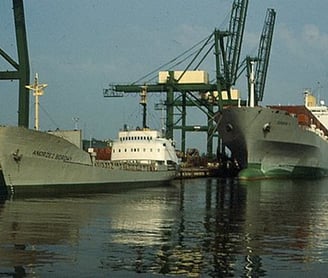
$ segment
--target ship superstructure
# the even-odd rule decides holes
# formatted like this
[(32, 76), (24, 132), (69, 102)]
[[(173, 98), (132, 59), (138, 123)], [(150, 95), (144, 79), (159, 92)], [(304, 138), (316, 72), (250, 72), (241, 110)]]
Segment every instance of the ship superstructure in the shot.
[(118, 140), (114, 141), (112, 145), (112, 150), (111, 159), (114, 164), (127, 164), (145, 167), (157, 168), (160, 167), (166, 167), (176, 169), (178, 163), (178, 159), (176, 155), (174, 143), (172, 140), (164, 138), (161, 134), (161, 132), (156, 130), (152, 130), (148, 128), (139, 128), (135, 130), (123, 130), (118, 133)]

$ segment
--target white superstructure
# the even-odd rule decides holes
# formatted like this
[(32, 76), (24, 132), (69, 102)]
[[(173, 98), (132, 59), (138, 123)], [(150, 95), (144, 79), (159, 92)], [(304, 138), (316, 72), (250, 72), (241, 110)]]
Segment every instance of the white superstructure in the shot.
[(323, 124), (326, 129), (328, 129), (328, 108), (323, 100), (320, 101), (320, 105), (319, 106), (316, 100), (316, 97), (311, 94), (310, 92), (306, 91), (304, 94), (305, 97), (304, 100), (306, 108), (310, 110), (320, 123)]
[(176, 166), (178, 163), (178, 159), (176, 155), (174, 144), (172, 140), (164, 138), (159, 131), (146, 128), (143, 129), (119, 131), (118, 140), (113, 142), (112, 149), (112, 156), (111, 158), (112, 162), (140, 163), (138, 164), (148, 165), (152, 164), (156, 166), (161, 165), (172, 165)]

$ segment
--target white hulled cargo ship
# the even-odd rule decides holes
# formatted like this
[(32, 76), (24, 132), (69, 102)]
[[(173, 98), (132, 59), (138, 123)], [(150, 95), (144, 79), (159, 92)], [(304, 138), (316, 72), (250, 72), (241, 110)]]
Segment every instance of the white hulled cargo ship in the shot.
[(121, 136), (129, 131), (119, 132), (119, 142), (114, 142), (112, 148), (112, 159), (97, 159), (97, 154), (92, 147), (88, 152), (79, 147), (75, 144), (59, 136), (47, 132), (37, 131), (21, 127), (0, 126), (0, 165), (3, 181), (7, 187), (38, 185), (107, 184), (118, 183), (161, 182), (173, 179), (176, 175), (178, 160), (172, 140), (161, 137), (157, 131), (149, 130), (141, 130), (131, 131), (131, 136)]
[(314, 96), (310, 92), (305, 92), (305, 100), (304, 105), (296, 106), (274, 106), (262, 107), (258, 106), (252, 107), (225, 107), (222, 112), (216, 115), (216, 120), (218, 124), (218, 131), (223, 143), (231, 152), (231, 159), (236, 164), (239, 169), (238, 177), (242, 179), (273, 178), (281, 177), (296, 178), (314, 178), (328, 176), (328, 109), (321, 100), (320, 106), (318, 105)]
[[(44, 185), (78, 185), (132, 183), (147, 182), (151, 183), (168, 181), (176, 177), (178, 162), (173, 141), (162, 136), (160, 132), (146, 128), (119, 131), (119, 138), (106, 148), (107, 152), (101, 154), (99, 149), (91, 148), (85, 151), (82, 145), (82, 130), (45, 132), (38, 130), (38, 117), (35, 116), (35, 130), (20, 127), (0, 126), (0, 182), (12, 190), (16, 187)], [(34, 84), (27, 87), (33, 90), (36, 98), (36, 116), (38, 109), (38, 96), (42, 95), (45, 84), (39, 84), (37, 74)], [(144, 111), (146, 108), (145, 95), (142, 95), (143, 99)], [(146, 120), (144, 116), (144, 127)]]

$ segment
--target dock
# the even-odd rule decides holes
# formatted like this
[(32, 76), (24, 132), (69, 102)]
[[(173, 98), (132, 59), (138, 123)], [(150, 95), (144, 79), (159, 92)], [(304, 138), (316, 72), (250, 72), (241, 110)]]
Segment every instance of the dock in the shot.
[(192, 178), (210, 177), (214, 177), (218, 176), (219, 169), (217, 168), (196, 167), (189, 167), (187, 168), (181, 168), (177, 177), (177, 179)]

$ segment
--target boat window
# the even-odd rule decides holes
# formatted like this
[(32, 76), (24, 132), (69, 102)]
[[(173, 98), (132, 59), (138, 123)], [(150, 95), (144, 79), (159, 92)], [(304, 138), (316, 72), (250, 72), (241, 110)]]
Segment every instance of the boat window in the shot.
[(118, 152), (121, 152), (121, 149), (119, 149)]
[(133, 152), (133, 148), (131, 148), (131, 152)]
[(127, 152), (127, 149), (125, 149), (125, 152)]
[(157, 149), (158, 152), (160, 152), (160, 149)]
[(150, 152), (152, 152), (152, 148), (150, 148)]
[(166, 145), (166, 143), (163, 143), (164, 148)]
[(146, 149), (144, 147), (143, 152), (146, 152)]

